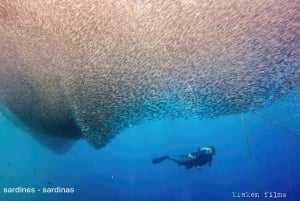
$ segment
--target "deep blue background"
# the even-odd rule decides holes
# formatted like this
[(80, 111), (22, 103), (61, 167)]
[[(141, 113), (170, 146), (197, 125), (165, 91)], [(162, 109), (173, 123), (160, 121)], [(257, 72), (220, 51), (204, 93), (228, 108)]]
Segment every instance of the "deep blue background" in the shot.
[[(100, 200), (157, 201), (190, 201), (203, 200), (207, 201), (222, 200), (245, 200), (243, 199), (232, 198), (232, 192), (257, 192), (257, 185), (262, 196), (265, 191), (287, 193), (286, 201), (295, 201), (300, 199), (300, 194), (298, 190), (300, 185), (300, 164), (299, 160), (300, 146), (300, 139), (290, 134), (268, 121), (250, 112), (245, 114), (246, 128), (252, 155), (248, 151), (240, 115), (235, 115), (206, 120), (165, 120), (147, 123), (127, 129), (111, 141), (107, 146), (100, 150), (95, 150), (82, 140), (78, 142), (65, 154), (55, 154), (39, 144), (25, 131), (17, 127), (2, 116), (0, 116), (0, 200), (9, 201), (70, 201)], [(151, 159), (163, 155), (174, 155), (188, 153), (194, 151), (198, 146), (214, 145), (217, 153), (211, 167), (205, 166), (200, 170), (196, 169), (186, 170), (169, 161), (155, 165), (151, 164)], [(290, 97), (260, 111), (294, 130), (300, 131), (299, 97)], [(5, 195), (2, 191), (3, 187), (15, 187), (19, 186), (41, 188), (51, 182), (50, 186), (75, 187), (74, 195), (56, 194), (47, 195), (39, 193), (32, 195), (21, 194)], [(256, 172), (256, 181), (253, 175), (253, 167)]]

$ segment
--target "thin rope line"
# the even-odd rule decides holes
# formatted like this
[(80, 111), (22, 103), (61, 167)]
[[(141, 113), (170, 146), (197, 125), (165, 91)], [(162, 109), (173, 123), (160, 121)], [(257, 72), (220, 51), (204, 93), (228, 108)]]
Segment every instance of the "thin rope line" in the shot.
[[(259, 112), (254, 110), (253, 112), (259, 116), (263, 118), (268, 121), (269, 121), (275, 125), (291, 134), (295, 135), (296, 137), (300, 137), (300, 134), (297, 132), (285, 126), (279, 122), (274, 120), (271, 118)], [(294, 200), (293, 190), (292, 179), (290, 169), (291, 171), (290, 164), (290, 160), (288, 152), (288, 147), (286, 144), (286, 158), (287, 162), (288, 178), (289, 187), (292, 194), (292, 200)]]
[(253, 176), (257, 192), (259, 193), (259, 183), (257, 177), (255, 166), (255, 161), (254, 163), (253, 155), (251, 151), (250, 145), (247, 135), (246, 126), (244, 116), (242, 112), (241, 114), (241, 119), (243, 127), (243, 132), (247, 145), (250, 161), (252, 169)]
[(298, 137), (300, 137), (300, 134), (293, 130), (285, 126), (279, 122), (274, 120), (271, 118), (259, 112), (254, 110), (253, 112), (259, 116), (260, 116), (265, 119), (269, 121), (275, 125), (276, 125), (286, 131)]

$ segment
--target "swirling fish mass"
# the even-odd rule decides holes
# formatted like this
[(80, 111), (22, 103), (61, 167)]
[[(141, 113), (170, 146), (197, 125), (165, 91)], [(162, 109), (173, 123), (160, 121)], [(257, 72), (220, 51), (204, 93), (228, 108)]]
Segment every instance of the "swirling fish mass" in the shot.
[(0, 0), (0, 99), (2, 111), (9, 111), (24, 125), (39, 134), (34, 135), (69, 140), (84, 138), (95, 148), (100, 148), (107, 144), (113, 137), (127, 128), (148, 121), (179, 118), (214, 118), (220, 116), (244, 112), (267, 106), (290, 93), (299, 92), (300, 80), (300, 0), (251, 0), (244, 1), (232, 0), (100, 0)]

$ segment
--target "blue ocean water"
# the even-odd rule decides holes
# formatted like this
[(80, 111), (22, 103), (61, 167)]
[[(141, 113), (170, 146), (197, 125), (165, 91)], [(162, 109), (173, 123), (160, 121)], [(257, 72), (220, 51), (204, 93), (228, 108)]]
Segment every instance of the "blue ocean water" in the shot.
[[(264, 198), (264, 192), (286, 193), (286, 198), (280, 200), (295, 201), (300, 199), (300, 171), (299, 152), (300, 154), (299, 138), (258, 115), (252, 112), (244, 113), (246, 133), (245, 134), (240, 114), (205, 120), (188, 119), (165, 120), (150, 122), (127, 129), (115, 138), (105, 147), (99, 150), (94, 150), (83, 140), (76, 142), (70, 150), (63, 154), (56, 154), (41, 145), (32, 138), (28, 132), (16, 126), (2, 115), (0, 117), (0, 201), (88, 201), (92, 200), (115, 201), (121, 200), (134, 201), (182, 201), (259, 200), (255, 198), (235, 198), (232, 193), (260, 192), (260, 200), (279, 200), (274, 197)], [(215, 145), (216, 151), (211, 167), (203, 166), (200, 170), (195, 168), (188, 170), (168, 161), (155, 165), (151, 163), (152, 158), (164, 155), (176, 155), (188, 153), (194, 151), (198, 146)], [(299, 117), (300, 99), (296, 97), (290, 97), (259, 111), (275, 120), (296, 131), (300, 131)], [(76, 191), (72, 194), (47, 194), (39, 192), (32, 194), (5, 194), (2, 189), (19, 186), (39, 189), (45, 187), (71, 187)], [(248, 140), (250, 150), (248, 149), (246, 137)]]

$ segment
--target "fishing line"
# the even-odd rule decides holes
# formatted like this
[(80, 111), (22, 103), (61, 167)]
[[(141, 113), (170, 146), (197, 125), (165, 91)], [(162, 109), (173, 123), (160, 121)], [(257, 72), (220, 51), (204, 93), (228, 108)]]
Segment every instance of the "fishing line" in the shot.
[(244, 115), (245, 114), (241, 113), (241, 119), (243, 128), (243, 132), (247, 145), (250, 161), (252, 169), (253, 177), (254, 179), (257, 192), (261, 192), (259, 191), (260, 187), (259, 189), (259, 183), (257, 177), (255, 166), (255, 163), (253, 158), (253, 154), (252, 154), (250, 145), (249, 140), (247, 135), (245, 119), (244, 120)]
[[(288, 133), (292, 134), (297, 137), (300, 137), (300, 134), (297, 132), (285, 126), (279, 122), (273, 119), (268, 116), (261, 113), (257, 111), (253, 110), (254, 113), (268, 121), (282, 129)], [(293, 196), (293, 190), (292, 179), (291, 175), (290, 158), (288, 152), (288, 147), (286, 144), (286, 158), (287, 162), (288, 178), (289, 187)], [(294, 197), (291, 198), (294, 200)]]
[(277, 126), (291, 134), (296, 135), (294, 136), (300, 137), (300, 134), (297, 132), (285, 126), (279, 122), (257, 111), (253, 110), (254, 113), (263, 118), (267, 120), (275, 125), (277, 125)]

